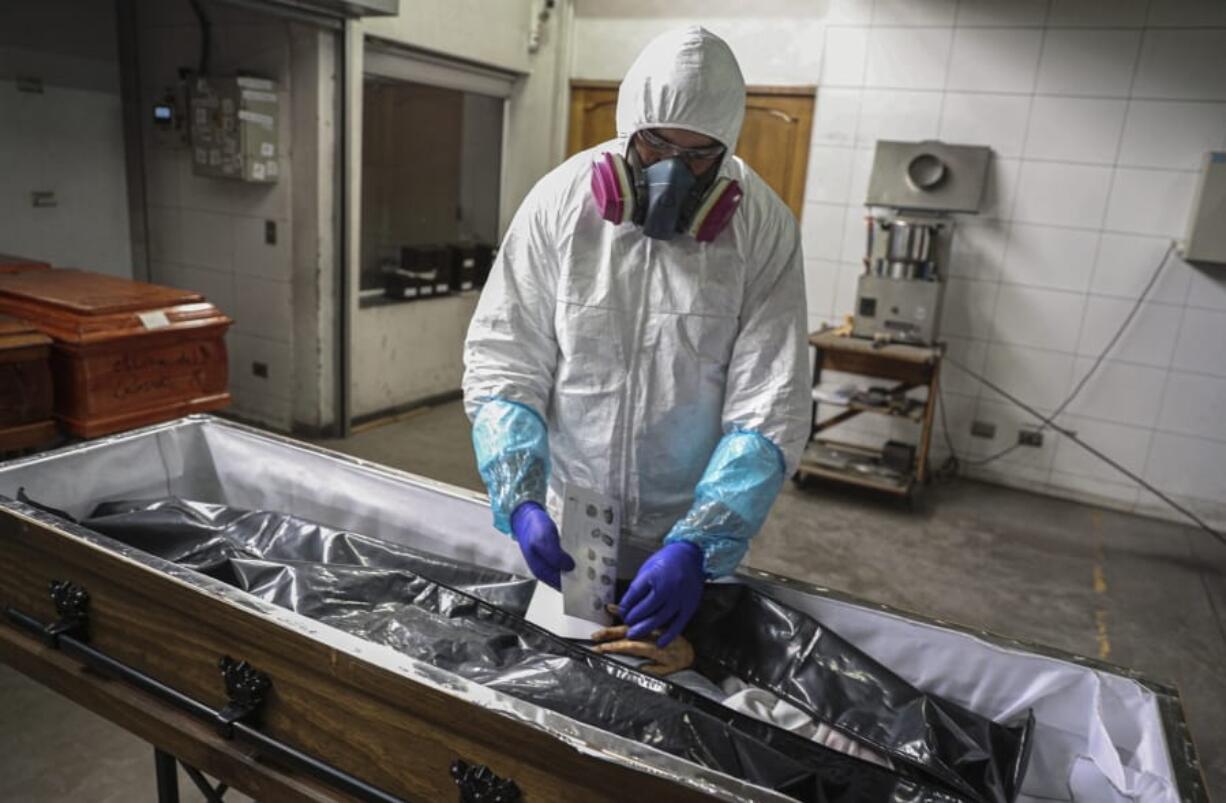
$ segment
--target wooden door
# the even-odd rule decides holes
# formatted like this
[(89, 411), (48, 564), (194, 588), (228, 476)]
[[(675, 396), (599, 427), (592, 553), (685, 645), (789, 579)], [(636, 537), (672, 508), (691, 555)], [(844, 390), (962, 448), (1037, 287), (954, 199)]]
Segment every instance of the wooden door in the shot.
[[(735, 150), (779, 195), (799, 219), (802, 210), (815, 91), (814, 87), (748, 87), (745, 121)], [(568, 156), (616, 136), (615, 112), (618, 84), (610, 82), (571, 81)]]
[(617, 85), (604, 82), (584, 82), (572, 81), (567, 156), (594, 146), (616, 136), (616, 123), (615, 118), (617, 94)]

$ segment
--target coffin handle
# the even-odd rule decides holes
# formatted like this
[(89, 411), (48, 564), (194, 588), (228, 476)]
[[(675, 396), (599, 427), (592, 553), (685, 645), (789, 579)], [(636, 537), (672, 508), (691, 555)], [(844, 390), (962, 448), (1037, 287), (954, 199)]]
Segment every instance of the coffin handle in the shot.
[(56, 621), (45, 626), (42, 631), (43, 641), (53, 648), (58, 648), (60, 636), (70, 636), (82, 641), (87, 640), (89, 593), (85, 588), (71, 582), (52, 580), (50, 584), (50, 594), (59, 617)]
[(522, 792), (513, 780), (501, 778), (492, 772), (486, 765), (470, 764), (462, 759), (457, 758), (452, 764), (450, 769), (451, 775), (460, 792), (460, 803), (517, 803), (522, 800)]
[(262, 707), (272, 686), (271, 680), (268, 675), (256, 669), (245, 661), (237, 661), (227, 655), (223, 655), (218, 664), (225, 686), (228, 703), (216, 714), (216, 722), (219, 734), (224, 738), (231, 740), (234, 736), (234, 725), (237, 721), (247, 725), (255, 725)]

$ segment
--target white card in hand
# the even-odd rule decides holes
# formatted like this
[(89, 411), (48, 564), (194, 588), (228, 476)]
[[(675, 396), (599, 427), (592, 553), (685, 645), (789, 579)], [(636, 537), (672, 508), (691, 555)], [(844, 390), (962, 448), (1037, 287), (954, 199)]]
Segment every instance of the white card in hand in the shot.
[(615, 589), (620, 531), (620, 510), (611, 497), (569, 482), (563, 486), (563, 506), (561, 520), (561, 538), (563, 549), (575, 559), (576, 569), (562, 574), (563, 612), (567, 615), (608, 625), (613, 624), (613, 618), (607, 611), (607, 606), (615, 601)]

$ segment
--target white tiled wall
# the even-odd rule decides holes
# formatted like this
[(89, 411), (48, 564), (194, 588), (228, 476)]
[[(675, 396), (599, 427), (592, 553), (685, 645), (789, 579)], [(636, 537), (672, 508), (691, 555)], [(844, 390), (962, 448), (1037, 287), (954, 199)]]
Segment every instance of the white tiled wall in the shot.
[[(958, 228), (942, 324), (952, 356), (1048, 414), (1067, 397), (1125, 318), (1173, 237), (1182, 236), (1202, 153), (1226, 147), (1226, 3), (1185, 0), (1036, 0), (1009, 3), (980, 0), (865, 0), (826, 18), (821, 75), (796, 79), (819, 84), (803, 230), (812, 327), (850, 313), (860, 245), (854, 221), (861, 213), (865, 185), (854, 174), (870, 161), (875, 138), (933, 138), (991, 146), (995, 154), (985, 213)], [(1134, 321), (1060, 421), (1096, 447), (1219, 524), (1226, 522), (1226, 270), (1210, 274), (1172, 258)], [(1159, 515), (1173, 515), (1152, 496), (1066, 439), (1049, 432), (1041, 449), (1021, 449), (970, 474), (1041, 491), (1102, 501)], [(1015, 442), (1017, 429), (1034, 420), (947, 363), (945, 395), (951, 438), (965, 458), (983, 457)], [(998, 425), (994, 441), (969, 437), (970, 422), (978, 417)], [(899, 426), (888, 421), (860, 425), (863, 433), (888, 434)]]
[[(193, 174), (189, 150), (180, 138), (153, 132), (147, 120), (144, 141), (152, 281), (200, 291), (234, 321), (227, 338), (233, 411), (243, 417), (284, 430), (291, 429), (294, 379), (292, 297), (293, 265), (291, 219), (290, 32), (288, 23), (214, 4), (205, 5), (213, 19), (212, 74), (233, 75), (239, 70), (276, 80), (279, 92), (281, 179), (276, 185), (254, 185), (230, 180), (200, 177)], [(143, 92), (148, 106), (175, 84), (180, 66), (196, 69), (200, 31), (186, 0), (143, 0), (138, 7)], [(264, 234), (268, 220), (276, 225), (276, 242), (268, 245)], [(253, 362), (265, 365), (267, 377), (255, 375)]]
[[(942, 330), (952, 355), (1048, 414), (1067, 397), (1128, 313), (1170, 242), (1182, 234), (1202, 152), (1226, 146), (1226, 3), (1219, 0), (836, 0), (814, 5), (812, 17), (760, 18), (733, 0), (707, 0), (708, 16), (673, 20), (586, 1), (579, 6), (571, 76), (616, 81), (648, 38), (670, 23), (704, 23), (730, 40), (749, 84), (818, 84), (802, 231), (811, 327), (840, 319), (852, 310), (862, 241), (861, 217), (875, 140), (932, 138), (991, 146), (995, 154), (981, 215), (960, 224), (951, 263)], [(1226, 348), (1226, 272), (1206, 273), (1172, 258), (1124, 336), (1061, 420), (1092, 444), (1215, 521), (1226, 526)], [(998, 462), (969, 471), (994, 481), (1166, 515), (1170, 509), (1074, 444), (1049, 432), (1042, 450), (1019, 449)], [(947, 362), (945, 399), (951, 439), (966, 458), (983, 457), (1014, 442), (1027, 417)], [(896, 421), (864, 419), (852, 426), (851, 440), (914, 435)], [(968, 425), (978, 416), (997, 423), (995, 440), (971, 439)]]
[[(114, 5), (84, 0), (12, 0), (0, 4), (0, 251), (35, 258), (64, 267), (78, 267), (128, 278), (133, 275), (127, 187), (123, 157), (123, 125)], [(52, 207), (33, 207), (31, 192), (54, 191), (58, 204)], [(40, 79), (41, 92), (19, 91), (17, 77)]]

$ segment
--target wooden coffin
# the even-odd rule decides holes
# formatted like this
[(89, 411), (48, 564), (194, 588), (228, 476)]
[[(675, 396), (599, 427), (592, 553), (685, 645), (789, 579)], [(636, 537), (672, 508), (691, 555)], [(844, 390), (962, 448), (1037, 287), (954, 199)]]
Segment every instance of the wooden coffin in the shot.
[(44, 270), (50, 268), (50, 264), (45, 262), (24, 257), (13, 255), (0, 253), (0, 274), (7, 273), (13, 273), (31, 270)]
[[(288, 763), (249, 733), (222, 735), (192, 707), (197, 703), (217, 711), (229, 701), (218, 666), (222, 655), (249, 662), (272, 682), (254, 729), (380, 791), (367, 800), (457, 800), (452, 768), (457, 760), (480, 765), (517, 785), (524, 801), (684, 801), (697, 799), (787, 801), (784, 796), (529, 703), (303, 616), (14, 500), (19, 489), (73, 517), (87, 516), (97, 501), (170, 495), (255, 509), (290, 510), (301, 517), (504, 571), (522, 569), (518, 547), (491, 527), (487, 500), (480, 495), (206, 416), (195, 416), (0, 466), (0, 660), (260, 801), (354, 799), (352, 792)], [(1029, 694), (1039, 675), (1059, 675), (1051, 708), (1038, 713), (1061, 724), (1071, 763), (1079, 737), (1089, 742), (1103, 704), (1133, 732), (1185, 802), (1208, 803), (1177, 691), (1119, 667), (909, 614), (749, 568), (738, 579), (881, 653), (904, 675), (927, 672), (948, 684), (956, 674), (976, 689), (1005, 687)], [(181, 695), (177, 705), (72, 646), (30, 626), (60, 621), (79, 643)], [(89, 592), (84, 619), (54, 603), (48, 590), (52, 581), (70, 581)], [(1100, 685), (1139, 695), (1128, 709), (1101, 700)], [(1063, 690), (1084, 688), (1092, 691), (1076, 697)]]
[(50, 366), (51, 338), (39, 332), (31, 323), (0, 314), (0, 453), (27, 449), (47, 443), (56, 437), (56, 428), (52, 418), (53, 394)]
[(95, 437), (192, 413), (216, 410), (229, 404), (227, 354), (223, 336), (231, 321), (197, 293), (73, 269), (53, 269), (0, 274), (0, 312), (27, 319), (55, 341), (51, 355), (55, 415), (66, 430), (83, 437)]

